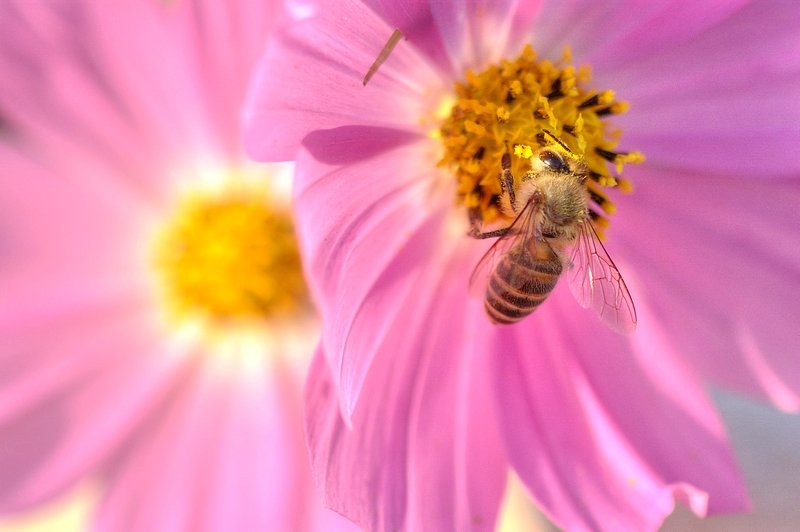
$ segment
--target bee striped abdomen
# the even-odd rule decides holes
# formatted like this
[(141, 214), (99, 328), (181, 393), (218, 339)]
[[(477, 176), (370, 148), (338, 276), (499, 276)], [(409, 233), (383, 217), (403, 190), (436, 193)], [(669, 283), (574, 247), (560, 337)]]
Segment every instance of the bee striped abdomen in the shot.
[(532, 313), (547, 297), (552, 291), (562, 271), (562, 264), (556, 255), (551, 251), (545, 259), (535, 259), (524, 247), (520, 246), (509, 251), (497, 264), (489, 279), (484, 300), (486, 313), (494, 323), (503, 324), (515, 323)]

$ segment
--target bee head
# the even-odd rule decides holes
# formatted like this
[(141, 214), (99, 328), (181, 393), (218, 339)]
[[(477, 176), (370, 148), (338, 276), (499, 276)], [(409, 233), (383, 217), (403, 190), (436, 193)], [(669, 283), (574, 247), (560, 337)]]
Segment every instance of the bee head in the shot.
[(557, 174), (561, 177), (569, 177), (577, 179), (583, 185), (589, 172), (585, 161), (577, 156), (570, 152), (563, 152), (554, 148), (548, 147), (544, 147), (539, 149), (535, 156), (531, 161), (531, 168), (534, 174), (549, 173)]

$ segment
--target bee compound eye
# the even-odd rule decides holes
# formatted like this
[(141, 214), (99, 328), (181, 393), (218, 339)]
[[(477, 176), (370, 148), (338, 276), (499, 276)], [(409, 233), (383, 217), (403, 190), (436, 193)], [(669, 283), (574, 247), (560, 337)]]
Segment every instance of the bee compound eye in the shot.
[(539, 158), (549, 169), (557, 171), (565, 171), (569, 169), (566, 162), (561, 155), (553, 151), (549, 150), (544, 150), (539, 154)]

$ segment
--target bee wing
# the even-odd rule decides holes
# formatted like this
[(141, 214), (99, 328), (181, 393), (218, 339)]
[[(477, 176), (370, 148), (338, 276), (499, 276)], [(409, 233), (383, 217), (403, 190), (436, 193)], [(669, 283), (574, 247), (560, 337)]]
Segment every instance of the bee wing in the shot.
[(637, 320), (635, 308), (630, 294), (620, 273), (599, 239), (589, 219), (579, 224), (579, 235), (570, 255), (570, 262), (566, 274), (571, 291), (580, 305), (585, 308), (591, 307), (596, 311), (603, 322), (616, 332), (627, 335), (633, 333), (636, 327)]
[(472, 274), (469, 283), (469, 294), (476, 299), (482, 299), (485, 294), (486, 287), (496, 265), (502, 258), (517, 242), (526, 241), (532, 238), (534, 229), (532, 222), (539, 205), (534, 201), (530, 200), (509, 227), (507, 232), (496, 241), (484, 255), (477, 265)]

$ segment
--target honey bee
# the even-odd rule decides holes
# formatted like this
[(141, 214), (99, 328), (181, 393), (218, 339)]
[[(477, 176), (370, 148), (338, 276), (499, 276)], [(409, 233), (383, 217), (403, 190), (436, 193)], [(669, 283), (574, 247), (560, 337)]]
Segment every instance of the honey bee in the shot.
[(531, 158), (531, 168), (516, 184), (511, 169), (511, 156), (507, 149), (501, 160), (503, 193), (500, 198), (500, 207), (503, 213), (515, 219), (509, 227), (482, 233), (475, 215), (469, 235), (477, 239), (500, 237), (479, 262), (470, 280), (470, 292), (477, 295), (483, 292), (485, 312), (494, 324), (512, 324), (529, 315), (540, 306), (552, 291), (561, 275), (565, 274), (573, 295), (582, 307), (594, 309), (605, 324), (618, 333), (630, 334), (635, 330), (637, 318), (630, 294), (617, 268), (597, 236), (589, 215), (589, 192), (585, 183), (590, 173), (586, 161), (573, 153), (549, 132), (545, 131), (564, 149), (559, 150), (547, 145), (538, 149)]

